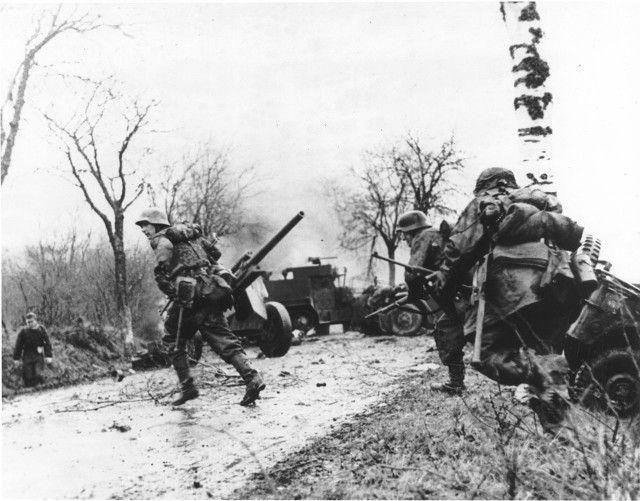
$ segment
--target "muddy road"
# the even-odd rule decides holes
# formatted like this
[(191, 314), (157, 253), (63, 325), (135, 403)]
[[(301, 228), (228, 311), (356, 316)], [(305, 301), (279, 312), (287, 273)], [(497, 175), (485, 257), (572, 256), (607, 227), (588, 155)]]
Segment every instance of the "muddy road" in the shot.
[(255, 407), (244, 408), (238, 405), (245, 389), (230, 367), (223, 363), (205, 348), (204, 363), (193, 369), (201, 389), (201, 397), (178, 408), (168, 405), (177, 386), (172, 368), (129, 375), (121, 383), (108, 379), (85, 385), (22, 396), (3, 402), (2, 423), (2, 498), (61, 499), (77, 498), (192, 499), (225, 498), (255, 473), (273, 464), (314, 437), (325, 433), (333, 426), (364, 410), (391, 390), (398, 378), (410, 371), (434, 370), (434, 364), (425, 364), (428, 349), (434, 345), (432, 337), (398, 338), (373, 338), (350, 332), (305, 339), (302, 345), (293, 347), (285, 357), (274, 359), (260, 358), (258, 349), (248, 348), (248, 355), (267, 381), (267, 388)]

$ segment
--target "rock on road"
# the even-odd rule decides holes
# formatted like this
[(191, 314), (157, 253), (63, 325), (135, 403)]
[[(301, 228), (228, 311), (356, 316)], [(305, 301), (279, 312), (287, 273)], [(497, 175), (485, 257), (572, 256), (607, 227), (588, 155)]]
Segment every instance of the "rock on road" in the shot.
[(205, 349), (204, 363), (193, 370), (202, 391), (200, 398), (177, 408), (169, 405), (176, 382), (172, 368), (130, 375), (119, 383), (108, 379), (80, 386), (21, 396), (3, 403), (2, 459), (3, 499), (57, 499), (80, 498), (195, 499), (222, 498), (228, 496), (254, 473), (273, 464), (314, 437), (327, 432), (330, 427), (367, 408), (391, 390), (395, 380), (425, 361), (427, 348), (433, 346), (433, 339), (425, 336), (410, 338), (373, 338), (350, 332), (307, 339), (282, 358), (257, 358), (259, 350), (248, 348), (248, 356), (267, 381), (267, 388), (255, 407), (238, 406), (244, 390), (232, 369)]

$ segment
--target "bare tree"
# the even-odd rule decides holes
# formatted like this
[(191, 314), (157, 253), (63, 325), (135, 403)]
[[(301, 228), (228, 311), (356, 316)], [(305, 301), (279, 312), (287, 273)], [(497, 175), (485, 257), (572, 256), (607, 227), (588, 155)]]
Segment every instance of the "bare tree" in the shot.
[[(361, 172), (352, 168), (353, 183), (335, 182), (329, 188), (334, 210), (343, 229), (339, 238), (342, 248), (354, 251), (366, 248), (371, 252), (382, 246), (389, 258), (394, 259), (400, 240), (397, 230), (399, 216), (406, 211), (414, 209), (422, 210), (428, 217), (451, 214), (453, 210), (448, 205), (449, 197), (457, 191), (451, 182), (453, 173), (463, 168), (463, 160), (456, 151), (454, 139), (450, 139), (434, 150), (426, 150), (421, 147), (419, 139), (410, 134), (398, 146), (394, 146), (379, 153), (368, 152), (365, 156), (365, 165)], [(395, 265), (389, 264), (389, 284), (395, 284)], [(356, 186), (355, 190), (345, 187), (349, 185)]]
[(3, 313), (13, 310), (14, 317), (29, 310), (36, 310), (44, 322), (49, 325), (72, 321), (74, 315), (78, 314), (78, 301), (77, 282), (87, 253), (90, 237), (81, 237), (73, 228), (68, 234), (55, 236), (47, 241), (41, 240), (38, 244), (27, 246), (23, 258), (19, 260), (9, 259), (5, 269), (3, 261), (3, 295), (13, 299), (3, 308)]
[[(143, 192), (144, 184), (141, 180), (132, 192), (128, 191), (130, 184), (135, 175), (140, 157), (136, 155), (134, 163), (129, 160), (132, 142), (148, 124), (149, 114), (156, 102), (143, 103), (138, 100), (128, 101), (111, 87), (98, 84), (91, 94), (81, 114), (70, 122), (64, 124), (45, 114), (51, 127), (61, 140), (74, 183), (81, 191), (90, 208), (103, 222), (114, 257), (116, 305), (124, 335), (125, 348), (133, 343), (132, 321), (127, 292), (127, 272), (124, 242), (124, 226), (125, 212)], [(116, 134), (122, 138), (114, 143), (113, 138)]]
[[(342, 228), (339, 238), (340, 245), (347, 250), (355, 251), (365, 248), (372, 252), (382, 243), (389, 258), (393, 259), (400, 240), (396, 230), (399, 216), (408, 209), (405, 184), (393, 168), (393, 160), (388, 153), (378, 154), (366, 153), (367, 162), (362, 173), (357, 173), (353, 168), (351, 173), (360, 189), (355, 193), (348, 191), (344, 184), (333, 184), (331, 196), (334, 208)], [(395, 284), (395, 266), (389, 263), (389, 284)]]
[(464, 166), (464, 160), (456, 148), (455, 141), (453, 137), (446, 141), (437, 149), (425, 151), (420, 144), (420, 139), (409, 133), (402, 149), (394, 149), (395, 154), (393, 168), (401, 179), (408, 185), (406, 191), (408, 202), (412, 204), (414, 209), (419, 210), (428, 215), (435, 214), (446, 216), (453, 212), (448, 203), (452, 195), (459, 193), (452, 181), (451, 174), (462, 170)]
[[(62, 14), (61, 4), (54, 12), (44, 13), (38, 21), (25, 45), (25, 54), (17, 69), (12, 80), (9, 85), (9, 90), (0, 110), (0, 147), (2, 151), (1, 164), (1, 177), (0, 184), (3, 184), (8, 173), (25, 103), (27, 88), (32, 70), (37, 64), (36, 58), (46, 46), (58, 37), (66, 33), (74, 33), (81, 34), (93, 31), (102, 27), (121, 28), (117, 25), (109, 25), (102, 22), (100, 16), (79, 13), (75, 11), (67, 15)], [(5, 113), (11, 106), (13, 110), (6, 129), (5, 127)]]
[(156, 190), (150, 189), (149, 194), (152, 204), (163, 207), (171, 222), (185, 221), (196, 222), (201, 225), (205, 234), (230, 235), (237, 233), (243, 225), (246, 213), (244, 203), (249, 195), (249, 190), (256, 183), (252, 167), (241, 169), (232, 168), (227, 150), (217, 150), (204, 144), (194, 153), (184, 156), (180, 165), (165, 165), (162, 170), (161, 181)]

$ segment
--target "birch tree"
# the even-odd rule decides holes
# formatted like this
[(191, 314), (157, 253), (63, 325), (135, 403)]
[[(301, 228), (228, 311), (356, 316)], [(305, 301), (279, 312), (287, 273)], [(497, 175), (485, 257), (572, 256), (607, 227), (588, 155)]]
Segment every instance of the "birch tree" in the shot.
[(0, 127), (1, 173), (0, 184), (3, 184), (11, 165), (12, 156), (21, 122), (24, 108), (27, 102), (27, 89), (34, 70), (38, 65), (38, 58), (56, 39), (69, 34), (85, 34), (104, 27), (120, 29), (120, 25), (112, 25), (104, 23), (100, 16), (79, 13), (75, 10), (67, 14), (63, 13), (63, 8), (61, 4), (55, 11), (43, 11), (25, 44), (24, 56), (17, 68), (8, 86), (8, 90), (0, 108)]
[(536, 2), (500, 2), (500, 9), (509, 37), (509, 51), (513, 64), (511, 70), (514, 81), (515, 96), (513, 101), (518, 123), (518, 135), (522, 165), (535, 181), (538, 177), (546, 178), (551, 168), (553, 130), (551, 126), (550, 114), (553, 97), (547, 81), (550, 76), (550, 67), (540, 54), (539, 46), (544, 37)]

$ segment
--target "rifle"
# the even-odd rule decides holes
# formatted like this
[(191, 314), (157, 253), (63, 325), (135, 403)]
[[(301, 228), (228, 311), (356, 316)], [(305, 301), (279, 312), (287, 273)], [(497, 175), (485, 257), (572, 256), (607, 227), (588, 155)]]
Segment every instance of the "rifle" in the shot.
[(372, 253), (372, 257), (400, 266), (413, 273), (424, 276), (428, 280), (432, 279), (437, 275), (437, 271), (431, 270), (423, 267), (410, 265), (388, 258), (381, 256), (376, 252)]
[[(437, 273), (437, 272), (423, 267), (410, 265), (388, 258), (381, 256), (376, 252), (373, 252), (372, 257), (401, 266), (411, 272), (422, 276), (428, 283)], [(403, 309), (404, 310), (413, 312), (416, 310), (410, 309), (405, 306), (408, 302), (408, 298), (403, 298), (371, 313), (364, 318), (367, 319), (371, 317), (391, 310), (395, 308)]]
[(485, 286), (487, 275), (488, 262), (491, 254), (490, 250), (484, 257), (476, 272), (476, 282), (475, 293), (478, 294), (478, 305), (476, 323), (474, 346), (471, 364), (472, 367), (476, 369), (479, 367), (481, 360), (481, 348), (486, 301), (485, 292)]
[(407, 311), (411, 311), (409, 312), (414, 313), (417, 311), (412, 308), (407, 308), (405, 305), (409, 302), (409, 298), (403, 297), (405, 298), (400, 299), (377, 310), (372, 313), (370, 313), (363, 318), (370, 318), (381, 313), (385, 313), (396, 308), (400, 310)]

